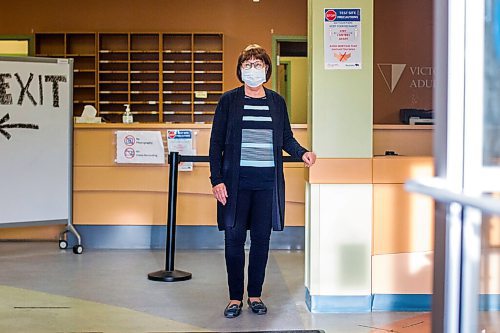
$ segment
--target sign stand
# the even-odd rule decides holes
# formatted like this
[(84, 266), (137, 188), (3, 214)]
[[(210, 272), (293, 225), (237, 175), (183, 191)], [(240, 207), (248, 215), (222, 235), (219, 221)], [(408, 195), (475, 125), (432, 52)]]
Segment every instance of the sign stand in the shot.
[(81, 238), (72, 222), (73, 167), (73, 59), (59, 59), (35, 57), (0, 57), (0, 67), (2, 86), (0, 109), (0, 150), (2, 154), (2, 162), (0, 166), (0, 174), (4, 175), (0, 192), (0, 227), (10, 225), (21, 226), (41, 224), (58, 224), (67, 223), (65, 230), (59, 236), (59, 248), (64, 249), (68, 248), (67, 232), (74, 234), (78, 242), (73, 248), (74, 254), (82, 254)]

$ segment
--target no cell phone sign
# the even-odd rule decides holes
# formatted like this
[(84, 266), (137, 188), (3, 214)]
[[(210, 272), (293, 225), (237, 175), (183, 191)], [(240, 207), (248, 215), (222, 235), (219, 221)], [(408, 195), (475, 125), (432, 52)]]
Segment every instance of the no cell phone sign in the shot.
[(331, 9), (327, 9), (326, 11), (325, 9), (325, 20), (328, 21), (334, 21), (336, 19), (337, 15), (335, 11), (336, 10)]

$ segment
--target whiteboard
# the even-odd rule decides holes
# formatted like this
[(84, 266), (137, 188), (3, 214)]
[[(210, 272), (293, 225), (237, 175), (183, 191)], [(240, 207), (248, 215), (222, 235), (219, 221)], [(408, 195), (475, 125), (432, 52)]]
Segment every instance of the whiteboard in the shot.
[(72, 209), (72, 161), (73, 65), (73, 59), (56, 59), (25, 57), (0, 57), (0, 226), (13, 223), (20, 224), (34, 222), (53, 222), (70, 221)]

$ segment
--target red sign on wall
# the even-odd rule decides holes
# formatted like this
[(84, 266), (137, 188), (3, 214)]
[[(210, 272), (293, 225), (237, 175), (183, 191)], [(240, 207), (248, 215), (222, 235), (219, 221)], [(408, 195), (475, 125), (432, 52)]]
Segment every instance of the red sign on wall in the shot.
[(325, 20), (328, 21), (333, 21), (335, 20), (337, 15), (335, 11), (336, 10), (330, 9), (325, 12)]

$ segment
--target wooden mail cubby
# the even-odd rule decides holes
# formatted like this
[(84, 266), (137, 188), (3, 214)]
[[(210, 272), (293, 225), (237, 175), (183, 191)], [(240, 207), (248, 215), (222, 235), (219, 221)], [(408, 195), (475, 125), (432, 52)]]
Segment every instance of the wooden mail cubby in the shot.
[(99, 83), (98, 87), (99, 97), (99, 112), (101, 116), (110, 121), (117, 122), (120, 120), (120, 115), (125, 111), (125, 104), (129, 104), (130, 96), (130, 78), (129, 49), (130, 39), (128, 33), (116, 34), (98, 33), (98, 50), (99, 54), (98, 61), (98, 73)]
[(36, 55), (41, 56), (75, 58), (74, 91), (74, 114), (78, 117), (86, 104), (95, 105), (101, 117), (110, 122), (120, 122), (126, 103), (130, 105), (135, 121), (142, 122), (150, 122), (203, 123), (212, 121), (216, 105), (223, 92), (223, 35), (219, 33), (115, 33), (102, 32), (98, 33), (36, 33)]
[(223, 91), (223, 39), (221, 34), (163, 34), (163, 47), (163, 68), (163, 116), (165, 121), (182, 122), (212, 122), (216, 104)]
[(74, 104), (73, 111), (74, 115), (78, 117), (82, 113), (84, 106), (88, 104), (97, 107), (96, 103), (97, 99), (96, 86), (96, 33), (44, 33), (35, 35), (35, 48), (36, 56), (66, 58), (74, 58), (74, 79), (73, 100)]

